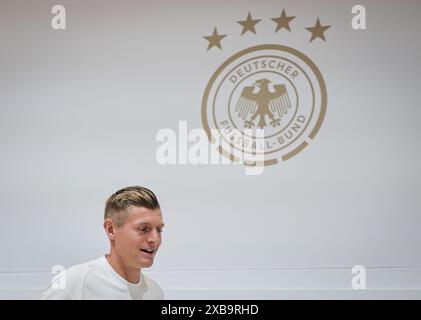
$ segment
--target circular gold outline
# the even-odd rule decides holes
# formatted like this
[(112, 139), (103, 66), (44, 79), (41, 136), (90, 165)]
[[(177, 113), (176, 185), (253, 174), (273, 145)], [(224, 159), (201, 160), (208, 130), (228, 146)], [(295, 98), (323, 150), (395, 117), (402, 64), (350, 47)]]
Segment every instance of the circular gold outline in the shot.
[[(302, 60), (308, 65), (315, 75), (318, 81), (321, 92), (321, 107), (319, 116), (313, 129), (308, 136), (309, 138), (313, 140), (320, 129), (326, 113), (327, 103), (327, 89), (322, 75), (316, 65), (305, 55), (299, 51), (290, 47), (276, 44), (265, 44), (251, 47), (238, 52), (226, 60), (215, 72), (210, 79), (206, 87), (202, 100), (202, 107), (201, 112), (202, 124), (208, 136), (209, 141), (213, 144), (214, 143), (208, 123), (207, 114), (206, 112), (207, 102), (211, 88), (216, 79), (223, 70), (231, 63), (242, 56), (249, 53), (260, 50), (272, 50), (285, 51), (296, 56)], [(281, 158), (284, 161), (291, 158), (304, 149), (303, 144), (300, 144), (299, 146)], [(277, 163), (276, 159), (269, 160), (265, 160), (263, 165), (271, 165)]]

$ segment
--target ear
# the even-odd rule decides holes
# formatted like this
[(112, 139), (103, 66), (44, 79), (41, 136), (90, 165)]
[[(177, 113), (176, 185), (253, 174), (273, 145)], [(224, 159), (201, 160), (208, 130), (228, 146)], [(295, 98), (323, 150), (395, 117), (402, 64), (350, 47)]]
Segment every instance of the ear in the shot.
[(111, 239), (111, 241), (115, 240), (116, 234), (116, 227), (112, 219), (108, 218), (104, 220), (104, 224), (103, 225), (106, 233), (110, 241)]

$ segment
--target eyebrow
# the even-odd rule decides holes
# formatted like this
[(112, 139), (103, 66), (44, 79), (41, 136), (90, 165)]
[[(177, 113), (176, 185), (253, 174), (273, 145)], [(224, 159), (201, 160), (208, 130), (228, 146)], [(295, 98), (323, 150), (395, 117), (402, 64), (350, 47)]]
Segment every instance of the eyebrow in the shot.
[[(153, 225), (151, 223), (147, 222), (142, 222), (137, 224), (138, 226), (147, 225)], [(157, 226), (160, 226), (162, 228), (166, 225), (163, 223), (159, 225)]]

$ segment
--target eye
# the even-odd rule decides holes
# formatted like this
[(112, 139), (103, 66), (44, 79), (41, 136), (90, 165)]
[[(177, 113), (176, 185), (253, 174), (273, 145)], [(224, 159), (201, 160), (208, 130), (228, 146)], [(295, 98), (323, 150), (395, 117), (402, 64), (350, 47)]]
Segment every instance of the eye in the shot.
[(158, 228), (157, 231), (158, 233), (162, 233), (164, 231), (162, 229)]
[(149, 231), (149, 227), (141, 227), (143, 228), (139, 228), (139, 232), (140, 231), (144, 233), (148, 232)]

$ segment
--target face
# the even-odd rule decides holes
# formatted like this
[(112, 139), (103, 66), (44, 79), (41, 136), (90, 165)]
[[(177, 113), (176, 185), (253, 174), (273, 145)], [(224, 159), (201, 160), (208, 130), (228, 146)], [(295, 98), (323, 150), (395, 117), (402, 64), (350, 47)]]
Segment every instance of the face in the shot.
[(126, 266), (139, 269), (152, 266), (155, 255), (161, 243), (161, 234), (164, 224), (162, 218), (162, 214), (160, 209), (148, 209), (143, 207), (131, 206), (126, 209), (127, 213), (124, 224), (120, 227), (115, 228), (114, 241), (114, 248), (116, 252), (121, 258)]

